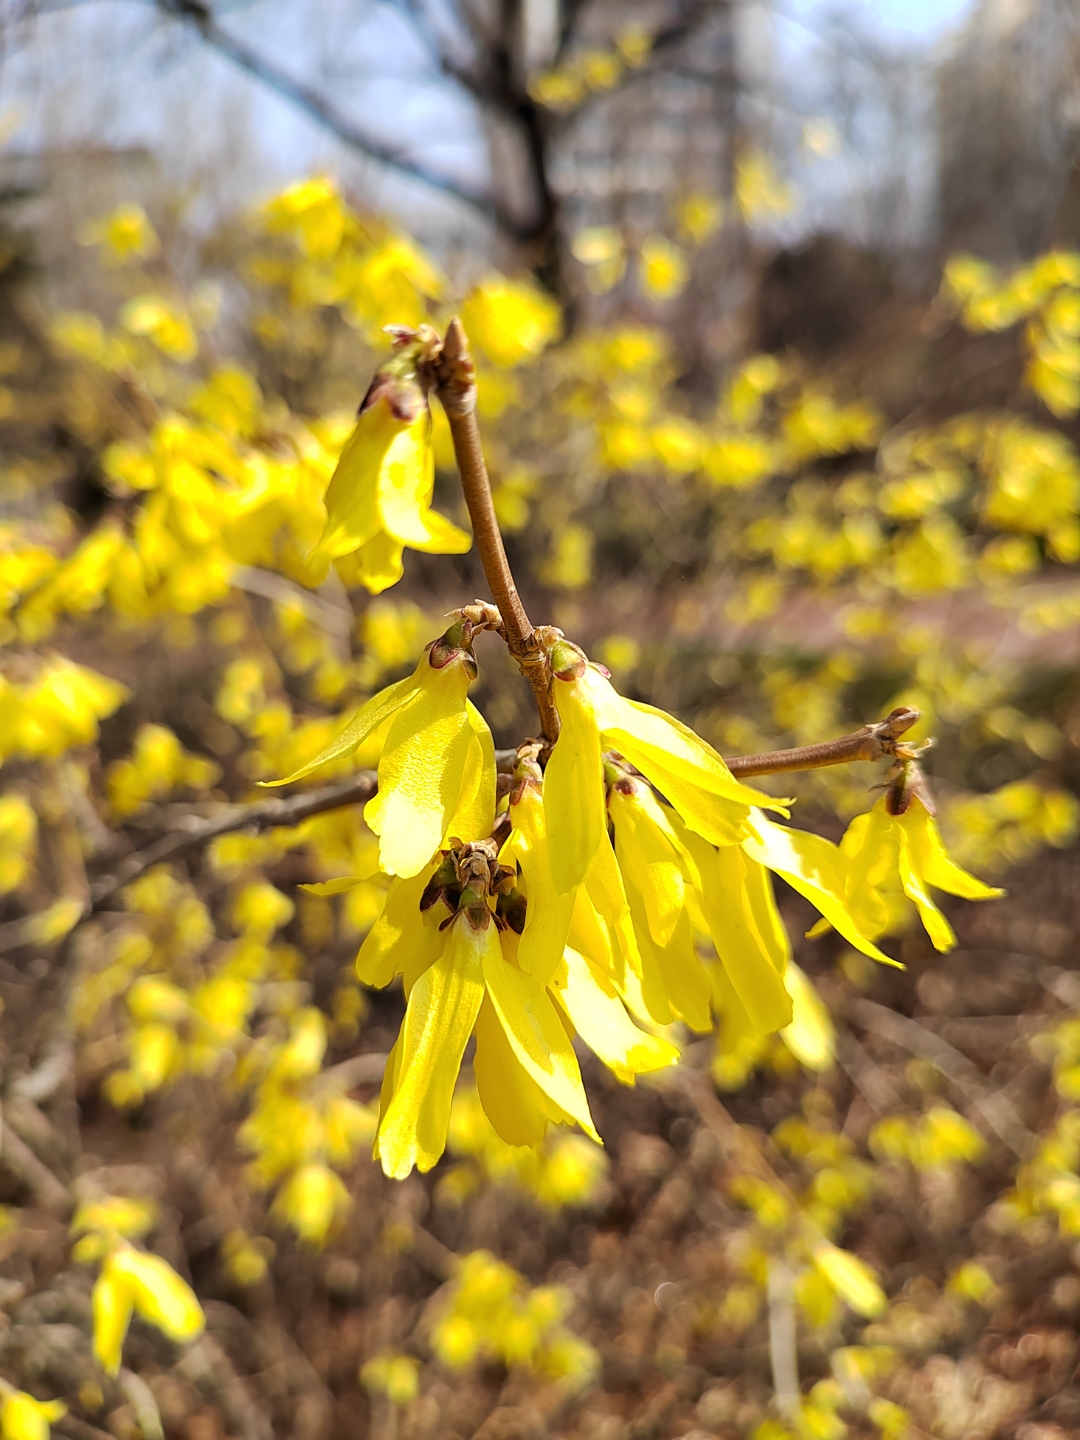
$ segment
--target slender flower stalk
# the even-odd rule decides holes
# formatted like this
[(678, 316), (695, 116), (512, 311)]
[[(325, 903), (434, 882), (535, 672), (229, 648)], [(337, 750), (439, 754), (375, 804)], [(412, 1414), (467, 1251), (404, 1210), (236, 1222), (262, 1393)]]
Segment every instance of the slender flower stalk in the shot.
[(547, 659), (522, 603), (506, 555), (495, 511), (475, 413), (476, 399), (475, 369), (461, 322), (455, 317), (448, 327), (439, 358), (435, 368), (437, 392), (447, 414), (463, 490), (474, 531), (474, 538), (493, 598), (502, 615), (503, 632), (509, 650), (532, 687), (539, 713), (543, 738), (552, 744), (559, 734), (559, 717), (551, 696), (551, 675)]

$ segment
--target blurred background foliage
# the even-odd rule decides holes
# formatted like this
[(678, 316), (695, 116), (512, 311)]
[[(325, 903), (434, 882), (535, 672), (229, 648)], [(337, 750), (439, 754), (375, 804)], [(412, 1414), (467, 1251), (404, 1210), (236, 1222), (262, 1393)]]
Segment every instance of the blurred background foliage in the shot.
[[(1080, 567), (1080, 261), (1075, 226), (1076, 28), (1061, 6), (978, 4), (948, 42), (921, 52), (858, 17), (799, 10), (808, 48), (792, 53), (763, 5), (522, 4), (340, 8), (289, 54), (300, 7), (212, 9), (160, 3), (134, 23), (173, 57), (161, 84), (186, 102), (184, 130), (137, 151), (123, 127), (139, 88), (90, 125), (102, 76), (123, 88), (122, 31), (25, 3), (3, 17), (11, 94), (34, 96), (29, 122), (12, 116), (0, 178), (0, 859), (4, 1133), (0, 1153), (0, 1428), (4, 1436), (371, 1436), (597, 1437), (1067, 1436), (1080, 1421), (1074, 1377), (1080, 1300), (1080, 989), (1076, 977)], [(680, 1034), (686, 1074), (626, 1090), (586, 1069), (605, 1149), (568, 1132), (518, 1150), (494, 1136), (467, 1075), (454, 1102), (448, 1157), (430, 1177), (388, 1184), (368, 1159), (382, 1065), (401, 1011), (401, 994), (363, 990), (351, 962), (383, 899), (375, 843), (355, 808), (217, 837), (92, 906), (132, 854), (243, 801), (317, 754), (361, 698), (409, 672), (446, 610), (484, 593), (478, 558), (408, 555), (402, 585), (369, 597), (344, 561), (313, 591), (303, 564), (323, 525), (322, 496), (390, 324), (444, 323), (460, 313), (479, 361), (481, 427), (510, 558), (533, 619), (562, 625), (633, 696), (672, 710), (728, 755), (814, 742), (915, 704), (946, 837), (960, 862), (1010, 888), (1008, 900), (951, 916), (961, 944), (939, 958), (898, 898), (891, 973), (827, 938), (797, 943), (800, 1024), (763, 1040), (723, 1013), (715, 1036)], [(470, 151), (426, 151), (406, 129), (466, 131), (438, 93), (390, 141), (374, 98), (350, 113), (323, 51), (369, 33), (390, 76), (398, 25), (419, 91), (435, 75), (472, 99)], [(254, 108), (247, 131), (192, 138), (204, 55), (324, 126), (341, 148), (282, 185), (254, 143), (284, 123)], [(207, 1321), (201, 1338), (146, 1291), (114, 1378), (94, 1360), (91, 1286), (156, 1256), (194, 1287)], [(860, 766), (798, 776), (796, 821), (838, 839), (880, 778)], [(475, 694), (503, 746), (535, 730), (527, 689), (493, 643)], [(445, 421), (436, 406), (437, 509), (465, 524)], [(85, 47), (82, 100), (33, 81)], [(810, 907), (786, 889), (779, 898), (794, 939), (810, 924)]]

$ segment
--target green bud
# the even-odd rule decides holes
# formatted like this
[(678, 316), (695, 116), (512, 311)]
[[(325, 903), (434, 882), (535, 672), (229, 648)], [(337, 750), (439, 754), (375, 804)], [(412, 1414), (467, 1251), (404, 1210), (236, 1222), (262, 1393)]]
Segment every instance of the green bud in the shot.
[(587, 656), (578, 646), (562, 637), (554, 641), (548, 653), (553, 675), (558, 679), (565, 681), (580, 679), (584, 673), (588, 663)]

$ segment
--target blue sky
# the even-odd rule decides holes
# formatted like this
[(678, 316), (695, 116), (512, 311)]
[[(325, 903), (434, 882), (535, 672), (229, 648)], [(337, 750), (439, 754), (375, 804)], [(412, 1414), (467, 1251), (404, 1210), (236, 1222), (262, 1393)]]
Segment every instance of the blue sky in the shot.
[[(39, 20), (26, 45), (0, 60), (0, 133), (9, 128), (12, 148), (51, 149), (90, 145), (145, 146), (153, 153), (163, 174), (208, 214), (235, 207), (313, 169), (327, 168), (363, 190), (372, 202), (463, 234), (474, 227), (420, 185), (402, 181), (350, 151), (314, 122), (204, 48), (179, 25), (164, 25), (152, 7), (115, 0), (70, 7)], [(373, 0), (256, 0), (220, 8), (225, 26), (259, 47), (287, 72), (327, 88), (341, 108), (387, 138), (415, 143), (428, 163), (476, 184), (484, 178), (485, 150), (482, 133), (469, 101), (430, 71), (425, 78), (422, 57), (398, 14)], [(907, 50), (929, 50), (970, 12), (976, 0), (774, 0), (765, 2), (777, 17), (772, 28), (777, 51), (790, 58), (814, 50), (814, 36), (838, 11), (853, 14), (862, 30)]]
[[(899, 41), (932, 43), (944, 32), (963, 20), (974, 7), (974, 0), (850, 0), (844, 8), (855, 12), (887, 37)], [(786, 0), (782, 7), (787, 13), (818, 19), (838, 7), (829, 0)]]

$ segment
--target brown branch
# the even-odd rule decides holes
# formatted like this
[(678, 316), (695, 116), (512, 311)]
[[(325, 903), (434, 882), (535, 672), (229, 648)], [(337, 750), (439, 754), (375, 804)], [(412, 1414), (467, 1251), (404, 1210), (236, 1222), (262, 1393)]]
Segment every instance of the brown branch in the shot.
[[(274, 797), (244, 805), (229, 807), (222, 813), (203, 820), (192, 820), (182, 829), (168, 834), (144, 849), (127, 856), (115, 870), (92, 883), (78, 923), (105, 907), (119, 891), (155, 866), (167, 862), (224, 834), (250, 829), (257, 833), (277, 827), (293, 826), (320, 813), (368, 800), (376, 791), (377, 777), (374, 771), (360, 771), (350, 777), (319, 789), (282, 798)], [(32, 936), (32, 923), (38, 917), (30, 916), (0, 926), (0, 953), (28, 944)]]
[(883, 721), (867, 725), (847, 735), (818, 744), (747, 756), (728, 757), (725, 761), (732, 774), (739, 778), (808, 770), (859, 761), (872, 761), (887, 757), (896, 758), (898, 739), (918, 721), (921, 712), (911, 707), (903, 706), (895, 709)]
[(430, 167), (410, 153), (407, 147), (382, 140), (340, 112), (322, 92), (284, 71), (270, 58), (220, 26), (210, 5), (201, 0), (154, 0), (161, 14), (190, 25), (207, 45), (286, 100), (352, 148), (387, 167), (442, 192), (468, 206), (512, 238), (528, 238), (527, 233), (519, 237), (519, 227), (490, 194)]
[(121, 889), (151, 868), (227, 833), (250, 829), (258, 833), (273, 828), (296, 825), (307, 819), (330, 810), (367, 800), (375, 794), (377, 779), (374, 771), (360, 771), (349, 778), (310, 792), (305, 792), (285, 798), (275, 797), (232, 808), (224, 814), (194, 824), (182, 831), (168, 835), (145, 849), (126, 858), (114, 873), (100, 878), (91, 885), (89, 911), (98, 910)]
[(992, 1089), (969, 1058), (913, 1019), (867, 999), (853, 999), (846, 1007), (848, 1015), (855, 1023), (932, 1064), (949, 1079), (971, 1107), (979, 1113), (986, 1124), (1019, 1159), (1026, 1160), (1037, 1140), (1028, 1129), (1006, 1096)]
[(462, 323), (455, 317), (448, 327), (436, 369), (436, 388), (448, 419), (463, 490), (489, 589), (502, 617), (504, 638), (510, 651), (534, 691), (545, 741), (554, 742), (559, 732), (559, 718), (551, 692), (550, 667), (522, 603), (507, 558), (495, 511), (475, 412), (476, 398), (475, 369)]
[(70, 1197), (68, 1189), (38, 1157), (26, 1142), (15, 1133), (11, 1126), (5, 1123), (0, 1138), (0, 1162), (32, 1191), (42, 1205), (47, 1209), (63, 1214), (70, 1208)]

